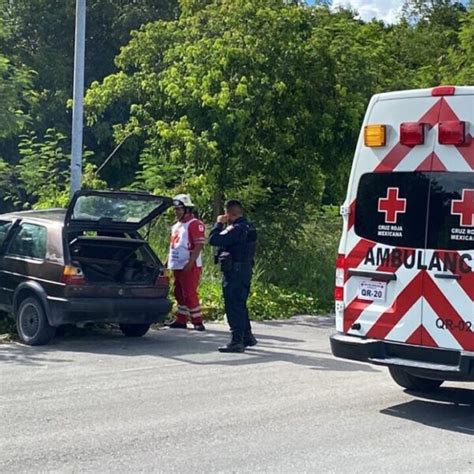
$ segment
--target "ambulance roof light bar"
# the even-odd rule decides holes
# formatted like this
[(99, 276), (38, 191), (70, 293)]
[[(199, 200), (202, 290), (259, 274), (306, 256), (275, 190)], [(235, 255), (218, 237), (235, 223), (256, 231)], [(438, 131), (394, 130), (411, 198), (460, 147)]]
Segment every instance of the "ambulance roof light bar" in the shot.
[(455, 95), (455, 86), (437, 86), (439, 87), (434, 87), (432, 90), (432, 96), (436, 97), (441, 96), (448, 96)]

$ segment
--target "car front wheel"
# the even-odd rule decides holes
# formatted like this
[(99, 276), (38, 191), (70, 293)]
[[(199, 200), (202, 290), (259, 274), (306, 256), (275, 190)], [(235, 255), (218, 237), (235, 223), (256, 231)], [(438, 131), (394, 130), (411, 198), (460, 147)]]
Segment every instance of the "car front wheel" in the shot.
[(43, 306), (37, 298), (33, 297), (29, 297), (21, 302), (16, 313), (16, 323), (18, 335), (23, 342), (29, 345), (45, 345), (55, 336), (55, 328), (50, 326)]
[(390, 374), (393, 379), (397, 384), (406, 389), (426, 393), (436, 391), (441, 386), (443, 382), (442, 380), (428, 379), (415, 376), (409, 373), (404, 369), (399, 367), (391, 366), (389, 369)]
[(150, 324), (120, 324), (120, 328), (123, 334), (127, 337), (140, 337), (146, 334), (150, 328)]

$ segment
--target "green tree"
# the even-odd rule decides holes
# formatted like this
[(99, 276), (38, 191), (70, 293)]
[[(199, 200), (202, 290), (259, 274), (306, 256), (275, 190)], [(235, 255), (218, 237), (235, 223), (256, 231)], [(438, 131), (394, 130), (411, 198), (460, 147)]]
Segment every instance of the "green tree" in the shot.
[[(40, 122), (37, 126), (43, 126), (43, 131), (48, 127), (59, 125), (50, 121), (60, 117), (67, 122), (60, 124), (63, 131), (68, 129), (68, 118), (65, 112), (66, 102), (72, 95), (72, 85), (75, 13), (75, 0), (16, 0), (8, 3), (6, 13), (12, 33), (8, 44), (11, 52), (37, 73), (34, 84), (35, 88), (41, 93), (42, 99), (35, 110), (39, 115)], [(176, 1), (164, 0), (87, 0), (86, 40), (86, 56), (85, 67), (86, 85), (115, 71), (114, 59), (122, 45), (128, 41), (131, 30), (139, 28), (143, 23), (161, 18), (170, 18), (176, 15)], [(51, 118), (51, 111), (58, 115)]]
[[(30, 90), (31, 72), (25, 66), (14, 61), (8, 55), (6, 49), (5, 44), (9, 39), (9, 32), (4, 18), (0, 15), (0, 139), (8, 137), (19, 131), (24, 124), (26, 118), (25, 113), (30, 98)], [(4, 10), (6, 4), (4, 0), (0, 0), (0, 9)]]
[(474, 85), (474, 2), (471, 2), (467, 13), (463, 18), (461, 27), (459, 33), (459, 46), (451, 48), (449, 55), (450, 61), (444, 72), (445, 81), (461, 85)]
[[(0, 160), (0, 181), (4, 190), (4, 200), (8, 201), (14, 208), (38, 208), (65, 207), (69, 201), (70, 187), (70, 155), (66, 150), (67, 140), (65, 135), (50, 128), (43, 137), (38, 137), (32, 132), (20, 137), (19, 148), (20, 158), (18, 164), (12, 165)], [(92, 152), (86, 151), (83, 155), (85, 161), (84, 165), (83, 182), (85, 188), (105, 188), (107, 184), (95, 176), (96, 167), (88, 161), (93, 156)]]
[(332, 71), (334, 62), (329, 53), (330, 35), (316, 29), (319, 19), (313, 10), (273, 0), (255, 2), (240, 0), (223, 0), (211, 4), (190, 15), (182, 15), (178, 21), (152, 23), (136, 34), (117, 59), (121, 72), (106, 79), (102, 85), (94, 84), (88, 94), (87, 102), (93, 114), (98, 114), (118, 100), (130, 108), (130, 120), (125, 124), (117, 124), (118, 139), (135, 130), (143, 136), (144, 144), (136, 185), (157, 192), (186, 189), (195, 195), (202, 208), (220, 212), (224, 198), (238, 194), (253, 210), (254, 218), (258, 220), (263, 237), (272, 238), (274, 248), (298, 230), (298, 222), (306, 218), (307, 206), (319, 204), (324, 186), (324, 150), (328, 149), (332, 140), (337, 94)]
[(454, 0), (405, 0), (403, 7), (403, 16), (412, 23), (425, 22), (435, 25), (439, 25), (450, 26), (455, 28), (459, 26), (459, 12), (463, 12), (466, 10), (463, 2)]
[(389, 36), (392, 56), (400, 63), (404, 65), (404, 80), (401, 88), (419, 88), (436, 86), (443, 82), (444, 72), (449, 63), (448, 51), (452, 48), (456, 48), (459, 42), (458, 35), (462, 19), (467, 11), (461, 2), (446, 0), (407, 0), (404, 7), (404, 15), (399, 25), (393, 27)]
[[(47, 129), (53, 128), (70, 136), (71, 110), (66, 105), (72, 94), (75, 11), (75, 0), (17, 0), (7, 3), (4, 12), (12, 33), (5, 46), (9, 54), (37, 72), (32, 81), (37, 99), (35, 105), (27, 111), (31, 118), (29, 128), (37, 135), (43, 135)], [(161, 18), (166, 19), (177, 17), (178, 0), (87, 0), (85, 80), (87, 85), (95, 80), (99, 80), (115, 71), (114, 59), (123, 44), (129, 40), (131, 30), (140, 28), (142, 24)], [(119, 187), (134, 178), (137, 144), (130, 140), (122, 148), (119, 153), (121, 160), (114, 160), (104, 173), (114, 187)], [(103, 121), (92, 129), (85, 128), (84, 142), (87, 147), (95, 149), (95, 161), (100, 164), (110, 152), (113, 146), (111, 127), (105, 116)], [(18, 159), (17, 141), (0, 143), (0, 150), (12, 163)], [(111, 116), (120, 116), (121, 109), (111, 110)]]
[(355, 12), (347, 9), (332, 13), (325, 9), (317, 8), (317, 24), (313, 31), (313, 37), (325, 43), (330, 60), (327, 65), (333, 78), (334, 89), (329, 91), (332, 95), (325, 112), (331, 115), (333, 124), (324, 147), (320, 151), (323, 157), (322, 165), (325, 178), (325, 190), (323, 204), (340, 204), (344, 198), (352, 160), (362, 121), (369, 99), (373, 94), (403, 88), (404, 66), (392, 53), (389, 37), (391, 28), (379, 21), (363, 22), (355, 19)]
[(202, 207), (219, 212), (223, 198), (238, 194), (250, 205), (264, 235), (271, 236), (273, 249), (282, 248), (291, 236), (302, 230), (299, 223), (318, 207), (324, 194), (324, 202), (333, 203), (342, 201), (362, 116), (372, 93), (389, 89), (402, 74), (403, 66), (391, 58), (387, 36), (388, 28), (380, 22), (364, 23), (355, 19), (351, 11), (330, 12), (328, 8), (310, 8), (286, 4), (278, 0), (263, 0), (259, 2), (220, 0), (187, 11), (177, 21), (152, 23), (136, 33), (117, 59), (120, 72), (92, 85), (87, 98), (91, 120), (96, 120), (112, 106), (131, 111), (128, 121), (116, 120), (116, 136), (119, 141), (129, 134), (136, 134), (144, 142), (136, 185), (157, 192), (186, 189), (196, 195)]

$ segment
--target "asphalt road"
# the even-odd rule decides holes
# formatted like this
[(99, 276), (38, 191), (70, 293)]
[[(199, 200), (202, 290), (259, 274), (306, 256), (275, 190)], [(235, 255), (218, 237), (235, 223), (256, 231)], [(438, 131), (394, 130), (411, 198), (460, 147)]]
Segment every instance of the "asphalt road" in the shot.
[(435, 397), (428, 398), (406, 393), (394, 384), (384, 369), (334, 359), (329, 352), (328, 335), (333, 331), (330, 318), (300, 318), (292, 321), (257, 324), (254, 328), (260, 344), (245, 354), (220, 354), (214, 349), (228, 338), (225, 326), (213, 324), (206, 333), (169, 329), (151, 332), (142, 339), (126, 339), (118, 333), (100, 333), (61, 337), (46, 348), (31, 348), (16, 344), (0, 344), (0, 472), (36, 471), (81, 472), (254, 472), (474, 472), (474, 384), (450, 384)]

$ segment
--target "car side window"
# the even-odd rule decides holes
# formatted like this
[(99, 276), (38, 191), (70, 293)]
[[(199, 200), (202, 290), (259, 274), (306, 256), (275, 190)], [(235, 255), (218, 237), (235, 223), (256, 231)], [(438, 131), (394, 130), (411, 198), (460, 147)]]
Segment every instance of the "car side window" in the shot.
[(28, 223), (21, 224), (21, 225), (19, 230), (12, 241), (7, 253), (11, 255), (40, 259), (44, 259), (46, 255), (47, 230), (44, 226)]
[(0, 221), (0, 248), (2, 247), (5, 240), (12, 225), (12, 221)]

